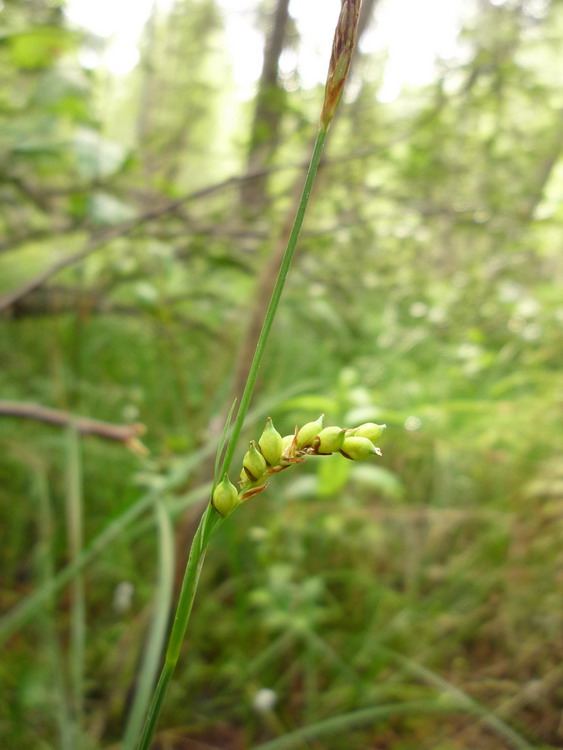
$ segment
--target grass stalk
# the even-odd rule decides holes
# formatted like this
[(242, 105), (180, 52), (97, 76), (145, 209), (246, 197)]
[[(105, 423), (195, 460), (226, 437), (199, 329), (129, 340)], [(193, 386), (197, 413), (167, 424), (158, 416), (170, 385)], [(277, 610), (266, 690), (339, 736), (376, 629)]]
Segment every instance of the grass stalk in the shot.
[(130, 750), (134, 747), (140, 733), (144, 717), (150, 701), (166, 636), (169, 617), (172, 605), (175, 555), (174, 546), (174, 536), (168, 512), (161, 501), (156, 501), (155, 506), (155, 513), (159, 536), (159, 573), (154, 606), (154, 616), (138, 680), (133, 703), (129, 715), (124, 735), (123, 750)]
[[(181, 513), (189, 506), (197, 504), (210, 494), (211, 482), (196, 487), (180, 499), (176, 498), (168, 500), (167, 495), (175, 491), (184, 484), (195, 468), (200, 465), (202, 460), (213, 453), (214, 446), (209, 443), (188, 457), (166, 477), (160, 486), (142, 495), (133, 505), (129, 507), (108, 524), (88, 545), (83, 548), (79, 556), (47, 581), (43, 582), (36, 590), (27, 596), (0, 619), (0, 645), (34, 617), (44, 604), (55, 594), (71, 582), (88, 565), (99, 556), (114, 542), (123, 538), (129, 528), (136, 524), (158, 500), (166, 500), (171, 516)], [(247, 422), (256, 421), (278, 404), (312, 386), (315, 381), (303, 381), (297, 385), (293, 385), (272, 399), (263, 402), (260, 409), (254, 409), (248, 414)], [(149, 527), (142, 521), (134, 527), (140, 531)], [(150, 528), (154, 527), (151, 520)]]
[[(55, 712), (58, 728), (60, 750), (73, 750), (74, 746), (73, 733), (73, 725), (70, 708), (68, 704), (64, 676), (64, 660), (57, 634), (56, 622), (54, 613), (55, 607), (54, 596), (45, 601), (45, 606), (41, 615), (44, 622), (41, 632), (45, 640), (46, 652), (49, 656), (52, 678), (52, 688), (49, 692), (55, 705)], [(39, 532), (39, 542), (37, 550), (37, 566), (40, 580), (46, 585), (54, 578), (54, 566), (53, 545), (54, 525), (52, 504), (46, 478), (43, 474), (38, 472), (36, 476), (35, 493), (37, 497), (38, 509), (37, 517)]]
[[(138, 749), (147, 750), (150, 746), (168, 687), (178, 661), (182, 644), (187, 627), (206, 551), (212, 534), (222, 522), (222, 518), (209, 503), (203, 514), (193, 540), (183, 581), (177, 609), (172, 628), (163, 668), (149, 709)], [(245, 421), (268, 339), (291, 264), (307, 206), (311, 194), (327, 135), (328, 127), (321, 127), (317, 136), (295, 220), (268, 307), (230, 437), (221, 466), (219, 477), (228, 472), (231, 466), (239, 437)]]
[(533, 746), (502, 719), (455, 685), (423, 665), (388, 648), (381, 647), (382, 652), (404, 668), (440, 691), (451, 700), (457, 702), (470, 713), (479, 717), (479, 722), (486, 724), (487, 726), (516, 750), (534, 750)]
[(220, 522), (220, 517), (212, 506), (208, 504), (195, 534), (192, 544), (183, 580), (179, 599), (167, 647), (164, 664), (152, 698), (138, 746), (139, 750), (148, 750), (151, 744), (167, 690), (177, 664), (192, 608), (199, 579), (210, 537), (213, 530)]
[[(160, 498), (165, 497), (165, 492), (161, 488), (146, 494), (109, 524), (76, 558), (60, 571), (49, 581), (44, 583), (36, 590), (6, 614), (0, 622), (0, 645), (16, 632), (22, 626), (32, 618), (45, 602), (49, 600), (55, 593), (74, 580), (87, 565), (101, 554), (112, 542), (123, 538), (125, 531), (136, 521)], [(188, 494), (183, 503), (181, 509), (202, 501), (204, 497), (208, 495), (211, 483), (202, 486), (198, 486)]]
[(241, 399), (236, 418), (234, 422), (230, 441), (227, 448), (220, 472), (221, 477), (230, 470), (235, 451), (248, 410), (267, 342), (289, 271), (297, 242), (322, 155), (328, 131), (328, 126), (319, 128), (314, 146), (301, 197), (293, 226), (264, 319)]
[[(287, 278), (323, 152), (329, 128), (339, 103), (348, 73), (355, 44), (361, 0), (344, 0), (336, 27), (320, 122), (301, 197), (298, 205), (294, 222), (280, 266), (251, 363), (232, 430), (219, 473), (215, 476), (215, 483), (229, 472), (247, 414), (267, 343)], [(193, 540), (184, 577), (163, 667), (145, 723), (138, 750), (149, 750), (168, 687), (177, 664), (192, 608), (199, 579), (210, 537), (224, 519), (209, 503), (203, 514)]]
[[(69, 669), (73, 710), (76, 729), (76, 741), (80, 745), (80, 735), (83, 726), (84, 704), (84, 663), (85, 653), (86, 615), (84, 581), (82, 575), (78, 574), (73, 581), (71, 595), (71, 623), (70, 628)], [(65, 500), (67, 524), (69, 558), (72, 564), (81, 557), (83, 545), (83, 527), (82, 474), (80, 448), (80, 438), (76, 430), (70, 428), (67, 433), (66, 474), (66, 496)]]
[(345, 734), (351, 730), (396, 716), (405, 716), (439, 714), (466, 713), (471, 713), (471, 707), (448, 700), (422, 700), (388, 704), (366, 708), (332, 717), (306, 726), (265, 743), (255, 746), (254, 750), (285, 750), (296, 747), (303, 748), (308, 740), (314, 739), (324, 736), (332, 736), (338, 733)]

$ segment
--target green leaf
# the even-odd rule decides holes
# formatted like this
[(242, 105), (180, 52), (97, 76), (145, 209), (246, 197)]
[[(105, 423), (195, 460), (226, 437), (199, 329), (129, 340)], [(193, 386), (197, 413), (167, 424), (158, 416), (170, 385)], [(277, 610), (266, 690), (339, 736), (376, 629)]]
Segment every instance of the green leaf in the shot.
[(382, 422), (384, 413), (382, 409), (372, 404), (367, 404), (353, 408), (345, 415), (344, 419), (345, 425), (354, 426), (362, 424), (366, 422), (374, 422), (378, 423)]
[(136, 299), (140, 304), (146, 307), (151, 308), (155, 307), (159, 298), (158, 288), (153, 284), (148, 281), (141, 281), (134, 285), (134, 291)]
[(288, 411), (298, 410), (306, 412), (330, 414), (338, 411), (338, 402), (334, 399), (329, 397), (310, 394), (306, 394), (287, 401), (279, 408)]
[(135, 215), (135, 210), (125, 202), (106, 192), (96, 191), (90, 197), (88, 203), (88, 215), (94, 224), (109, 226), (121, 223), (132, 219)]
[(335, 494), (341, 490), (345, 485), (349, 478), (352, 467), (352, 463), (344, 459), (339, 455), (334, 455), (319, 459), (319, 466), (317, 474), (317, 492), (319, 496), (324, 497)]
[(404, 496), (404, 487), (400, 479), (396, 474), (385, 468), (380, 466), (366, 464), (368, 465), (356, 465), (353, 467), (352, 480), (356, 483), (364, 486), (377, 492), (388, 499), (399, 500)]
[(316, 479), (314, 475), (310, 474), (303, 474), (305, 475), (298, 476), (289, 483), (288, 484), (286, 490), (286, 495), (288, 499), (295, 500), (307, 497), (315, 497), (317, 493), (316, 488)]
[(15, 67), (24, 70), (36, 70), (48, 67), (64, 52), (76, 45), (78, 38), (76, 34), (64, 29), (50, 26), (42, 26), (0, 36), (0, 44), (6, 44), (9, 50), (10, 60)]
[(51, 114), (59, 114), (76, 121), (87, 122), (91, 119), (90, 104), (88, 100), (90, 89), (90, 82), (87, 76), (83, 71), (57, 67), (48, 71), (40, 77), (30, 103), (35, 107), (46, 108)]
[(71, 151), (74, 153), (78, 174), (88, 180), (93, 180), (111, 176), (120, 170), (125, 163), (128, 155), (126, 149), (118, 143), (103, 138), (93, 129), (82, 128), (76, 134), (70, 144)]

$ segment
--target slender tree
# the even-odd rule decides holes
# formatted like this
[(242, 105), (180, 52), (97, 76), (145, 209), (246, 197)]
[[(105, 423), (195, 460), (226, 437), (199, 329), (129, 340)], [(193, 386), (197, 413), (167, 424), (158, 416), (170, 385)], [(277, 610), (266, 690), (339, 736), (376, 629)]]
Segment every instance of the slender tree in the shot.
[[(270, 29), (265, 38), (263, 64), (256, 97), (249, 141), (247, 160), (247, 172), (254, 172), (262, 170), (270, 163), (278, 142), (285, 104), (285, 92), (279, 81), (279, 61), (285, 45), (289, 21), (289, 0), (277, 0)], [(262, 175), (242, 185), (241, 200), (246, 214), (255, 215), (263, 209), (267, 201), (266, 187), (267, 183), (267, 175)]]

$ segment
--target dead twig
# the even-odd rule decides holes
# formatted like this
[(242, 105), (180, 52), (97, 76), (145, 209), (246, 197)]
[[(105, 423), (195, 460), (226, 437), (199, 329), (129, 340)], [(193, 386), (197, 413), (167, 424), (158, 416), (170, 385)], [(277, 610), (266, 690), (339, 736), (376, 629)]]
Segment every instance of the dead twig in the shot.
[(248, 179), (254, 178), (258, 174), (253, 174), (240, 177), (231, 177), (221, 182), (196, 191), (176, 200), (165, 203), (131, 220), (104, 230), (88, 239), (83, 248), (77, 252), (62, 258), (15, 290), (0, 297), (0, 312), (8, 309), (26, 295), (43, 285), (60, 271), (81, 261), (114, 239), (127, 235), (139, 226), (172, 212), (187, 202), (207, 196)]
[(28, 402), (0, 400), (0, 416), (23, 418), (42, 422), (62, 427), (71, 427), (84, 435), (96, 435), (105, 439), (121, 442), (129, 449), (141, 455), (146, 455), (148, 451), (138, 438), (146, 432), (145, 426), (138, 423), (127, 425), (115, 424), (76, 415), (63, 411)]

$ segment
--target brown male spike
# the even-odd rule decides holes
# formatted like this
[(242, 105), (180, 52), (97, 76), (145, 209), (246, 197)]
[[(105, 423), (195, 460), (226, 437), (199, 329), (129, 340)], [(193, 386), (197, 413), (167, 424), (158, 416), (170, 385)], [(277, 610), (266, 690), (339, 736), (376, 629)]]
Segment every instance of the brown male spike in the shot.
[(352, 56), (355, 47), (361, 4), (361, 0), (343, 0), (341, 10), (334, 37), (325, 92), (325, 97), (320, 121), (322, 128), (328, 129), (340, 101), (351, 64)]

